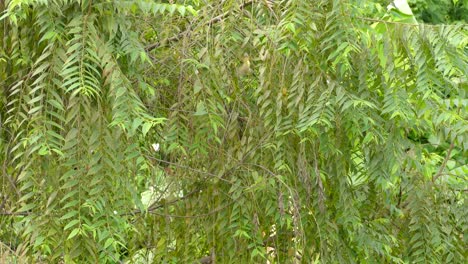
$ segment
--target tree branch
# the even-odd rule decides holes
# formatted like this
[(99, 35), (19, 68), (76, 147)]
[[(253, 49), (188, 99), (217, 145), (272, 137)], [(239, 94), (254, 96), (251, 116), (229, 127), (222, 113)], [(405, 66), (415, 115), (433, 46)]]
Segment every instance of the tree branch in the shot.
[(0, 212), (0, 216), (26, 216), (30, 214), (30, 212), (12, 212), (6, 211), (4, 212)]
[(450, 158), (451, 153), (454, 147), (454, 142), (452, 139), (452, 141), (447, 152), (446, 156), (443, 161), (441, 165), (437, 174), (432, 178), (432, 182), (435, 182), (439, 177), (443, 175), (443, 172), (446, 166), (448, 161)]

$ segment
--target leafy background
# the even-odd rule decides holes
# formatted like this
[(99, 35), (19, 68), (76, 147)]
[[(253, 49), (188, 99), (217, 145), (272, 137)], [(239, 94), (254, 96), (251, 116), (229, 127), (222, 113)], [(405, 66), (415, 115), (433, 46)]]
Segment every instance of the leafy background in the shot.
[[(148, 1), (11, 1), (1, 1), (0, 92), (0, 161), (2, 165), (0, 253), (3, 262), (100, 263), (289, 263), (465, 263), (466, 259), (466, 188), (467, 111), (468, 39), (462, 1), (449, 1), (451, 5), (412, 2), (414, 17), (372, 1)], [(247, 63), (248, 70), (242, 75), (238, 69)]]

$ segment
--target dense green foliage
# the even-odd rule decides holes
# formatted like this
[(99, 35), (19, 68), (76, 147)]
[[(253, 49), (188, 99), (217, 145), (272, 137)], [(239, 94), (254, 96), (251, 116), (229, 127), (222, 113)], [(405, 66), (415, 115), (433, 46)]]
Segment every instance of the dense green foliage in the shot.
[(0, 156), (1, 172), (0, 259), (5, 262), (86, 263), (209, 263), (213, 258), (218, 263), (346, 263), (466, 263), (468, 213), (466, 209), (468, 129), (467, 115), (468, 29), (465, 25), (431, 25), (408, 23), (374, 5), (355, 0), (279, 1), (192, 0), (180, 1), (64, 1), (0, 0)]
[(410, 0), (409, 2), (416, 16), (423, 21), (427, 23), (437, 24), (442, 23), (451, 23), (457, 21), (468, 23), (468, 1), (464, 0)]
[[(433, 24), (448, 24), (456, 22), (460, 23), (468, 23), (468, 0), (408, 0), (407, 2), (411, 8), (414, 15), (418, 20), (426, 23)], [(375, 0), (372, 2), (378, 3), (382, 9), (388, 6), (393, 0)]]

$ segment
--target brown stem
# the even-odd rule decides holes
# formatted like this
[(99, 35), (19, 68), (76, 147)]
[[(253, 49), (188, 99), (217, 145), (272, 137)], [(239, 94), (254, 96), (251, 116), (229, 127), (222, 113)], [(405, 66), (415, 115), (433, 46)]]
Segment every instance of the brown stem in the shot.
[(447, 152), (446, 156), (443, 161), (443, 162), (440, 167), (438, 173), (432, 178), (432, 182), (435, 182), (442, 174), (446, 166), (448, 161), (450, 158), (451, 153), (454, 147), (454, 141), (452, 141)]

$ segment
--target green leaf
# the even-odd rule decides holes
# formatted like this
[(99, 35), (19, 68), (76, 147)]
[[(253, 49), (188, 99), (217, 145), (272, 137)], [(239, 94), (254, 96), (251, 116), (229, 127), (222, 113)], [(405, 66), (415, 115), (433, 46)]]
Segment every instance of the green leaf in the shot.
[[(74, 219), (72, 220), (65, 226), (63, 230), (65, 231), (66, 230), (78, 224), (79, 222), (80, 224), (80, 220), (78, 219)], [(78, 227), (77, 229), (79, 229)], [(73, 231), (72, 232), (73, 234)]]
[(19, 213), (26, 212), (36, 207), (36, 204), (27, 204), (23, 206), (18, 210)]
[(181, 5), (178, 5), (177, 7), (177, 11), (181, 14), (180, 15), (184, 16), (186, 11), (186, 10), (185, 6)]
[(195, 116), (199, 116), (206, 115), (207, 113), (205, 105), (203, 102), (199, 102), (197, 105), (196, 112), (194, 114)]
[(114, 243), (114, 239), (112, 238), (108, 238), (105, 243), (104, 245), (104, 249), (106, 249)]
[(151, 123), (153, 122), (145, 122), (142, 127), (142, 132), (143, 136), (146, 136), (148, 132), (151, 128), (153, 124)]
[(170, 4), (166, 6), (166, 8), (169, 12), (172, 16), (173, 15), (178, 5), (174, 4)]
[(78, 228), (77, 228), (73, 230), (72, 231), (67, 238), (67, 240), (71, 240), (73, 238), (79, 233), (80, 233), (80, 229)]
[(78, 211), (71, 211), (69, 212), (60, 218), (60, 220), (65, 220), (74, 216), (78, 214)]
[(194, 94), (198, 94), (201, 90), (203, 87), (199, 79), (196, 79), (193, 87), (194, 91)]

